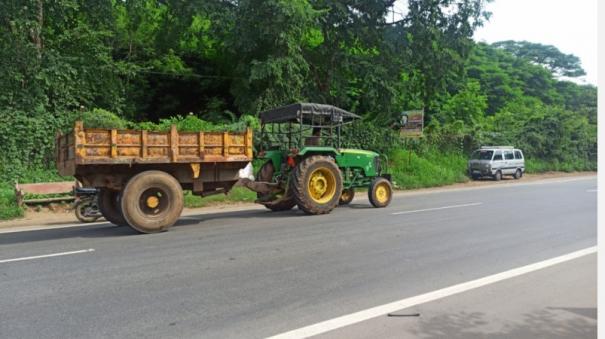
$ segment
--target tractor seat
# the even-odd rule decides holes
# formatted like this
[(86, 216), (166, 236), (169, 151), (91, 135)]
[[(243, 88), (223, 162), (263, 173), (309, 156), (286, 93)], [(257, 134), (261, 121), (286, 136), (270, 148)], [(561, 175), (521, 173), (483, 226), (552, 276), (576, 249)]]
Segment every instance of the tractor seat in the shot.
[(306, 137), (304, 142), (305, 146), (319, 146), (320, 144), (320, 137), (318, 136), (309, 136), (311, 137)]

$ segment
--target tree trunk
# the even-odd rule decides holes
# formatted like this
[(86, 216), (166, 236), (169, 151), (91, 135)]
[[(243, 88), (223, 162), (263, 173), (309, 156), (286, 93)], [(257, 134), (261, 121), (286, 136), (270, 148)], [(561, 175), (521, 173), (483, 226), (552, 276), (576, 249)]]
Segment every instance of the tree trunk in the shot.
[(43, 0), (37, 0), (37, 12), (36, 16), (37, 22), (37, 26), (32, 29), (32, 39), (37, 51), (37, 55), (40, 60), (42, 56), (43, 43), (42, 38), (42, 31), (44, 20), (44, 11)]

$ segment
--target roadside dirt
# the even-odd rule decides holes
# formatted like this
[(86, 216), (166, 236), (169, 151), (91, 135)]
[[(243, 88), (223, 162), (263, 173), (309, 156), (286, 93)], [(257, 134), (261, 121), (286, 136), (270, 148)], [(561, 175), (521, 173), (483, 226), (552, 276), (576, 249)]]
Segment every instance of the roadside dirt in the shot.
[(566, 178), (589, 176), (596, 176), (598, 172), (574, 172), (570, 173), (562, 172), (544, 172), (546, 173), (534, 174), (524, 174), (522, 178), (518, 180), (516, 180), (510, 176), (503, 177), (501, 181), (497, 182), (489, 178), (485, 178), (478, 180), (472, 180), (462, 183), (458, 183), (450, 185), (408, 190), (400, 190), (396, 193), (418, 192), (433, 191), (438, 191), (450, 189), (467, 188), (486, 186), (503, 185), (514, 183), (525, 183), (551, 179)]
[[(50, 208), (29, 208), (25, 213), (25, 217), (18, 219), (6, 221), (0, 221), (0, 229), (22, 226), (37, 226), (42, 225), (55, 226), (65, 224), (79, 223), (73, 212), (68, 205), (55, 205)], [(526, 174), (521, 180), (515, 180), (506, 176), (499, 182), (487, 179), (472, 181), (445, 186), (409, 190), (397, 191), (396, 195), (402, 194), (417, 193), (463, 188), (468, 188), (484, 186), (505, 185), (515, 183), (533, 182), (550, 179), (567, 178), (590, 176), (596, 176), (596, 172), (576, 172), (572, 173), (552, 172), (537, 174)], [(198, 213), (213, 212), (224, 210), (233, 210), (244, 209), (258, 206), (257, 204), (237, 202), (210, 206), (192, 209), (184, 209), (183, 215)]]

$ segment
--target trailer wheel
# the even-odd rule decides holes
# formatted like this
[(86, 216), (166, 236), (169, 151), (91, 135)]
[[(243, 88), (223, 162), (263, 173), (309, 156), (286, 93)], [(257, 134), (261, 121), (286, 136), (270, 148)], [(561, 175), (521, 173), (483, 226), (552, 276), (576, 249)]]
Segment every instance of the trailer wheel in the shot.
[(338, 204), (343, 187), (341, 173), (338, 167), (331, 157), (317, 155), (308, 157), (301, 161), (293, 171), (290, 183), (293, 196), (299, 208), (309, 215), (325, 214), (331, 212)]
[(142, 233), (156, 233), (168, 230), (180, 217), (183, 207), (183, 194), (182, 189), (178, 181), (172, 176), (167, 173), (160, 171), (147, 171), (138, 174), (129, 180), (124, 190), (121, 202), (122, 209), (125, 219), (132, 228)]
[(370, 185), (368, 192), (368, 197), (370, 202), (373, 206), (377, 208), (381, 208), (385, 207), (389, 205), (392, 199), (392, 185), (387, 179), (380, 177), (374, 179)]
[[(295, 200), (290, 196), (276, 203), (269, 203), (263, 205), (272, 211), (284, 211), (292, 209), (296, 204)], [(258, 180), (262, 182), (271, 182), (273, 177), (274, 171), (274, 164), (270, 161), (268, 161), (264, 164), (263, 164), (257, 174)], [(267, 198), (265, 194), (257, 193), (257, 198), (262, 201)], [(279, 199), (279, 197), (276, 198)]]
[(339, 205), (347, 205), (354, 199), (355, 191), (353, 188), (351, 188), (343, 190), (341, 196), (339, 200)]
[(99, 190), (98, 204), (99, 210), (105, 219), (110, 222), (118, 226), (124, 226), (128, 225), (128, 224), (124, 217), (121, 209), (120, 198), (120, 192), (103, 188)]

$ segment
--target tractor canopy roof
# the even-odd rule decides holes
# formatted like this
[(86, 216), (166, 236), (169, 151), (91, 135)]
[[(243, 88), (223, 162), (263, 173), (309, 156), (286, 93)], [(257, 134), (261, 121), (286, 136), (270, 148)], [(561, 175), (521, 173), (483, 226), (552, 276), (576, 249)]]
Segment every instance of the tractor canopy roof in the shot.
[(295, 122), (301, 123), (306, 125), (321, 126), (329, 126), (345, 124), (361, 117), (355, 114), (331, 105), (312, 103), (297, 103), (261, 112), (260, 115), (262, 123), (272, 123)]

